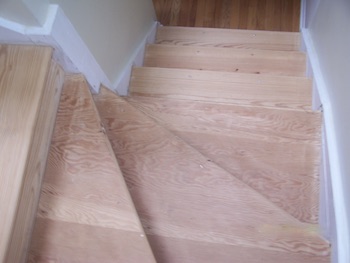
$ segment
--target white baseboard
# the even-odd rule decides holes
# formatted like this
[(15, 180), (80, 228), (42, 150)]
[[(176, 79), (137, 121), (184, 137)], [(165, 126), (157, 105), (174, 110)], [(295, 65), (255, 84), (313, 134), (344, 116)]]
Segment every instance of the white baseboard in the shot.
[(80, 73), (84, 74), (89, 84), (94, 92), (98, 92), (101, 83), (105, 86), (111, 89), (112, 85), (90, 51), (73, 26), (58, 5), (50, 5), (46, 21), (43, 27), (27, 27), (7, 20), (0, 17), (0, 43), (41, 45), (52, 46), (54, 49), (54, 58), (63, 68), (68, 73)]
[(123, 72), (121, 73), (119, 77), (113, 85), (113, 90), (119, 94), (119, 95), (124, 96), (128, 95), (128, 91), (129, 85), (132, 69), (134, 66), (138, 67), (143, 65), (145, 50), (147, 44), (150, 44), (155, 42), (157, 30), (159, 24), (158, 22), (154, 22), (154, 23), (149, 31), (146, 36), (135, 51), (134, 53), (129, 60)]
[(321, 197), (321, 202), (320, 206), (323, 210), (321, 213), (320, 224), (324, 231), (325, 235), (329, 237), (332, 244), (332, 263), (346, 263), (350, 262), (350, 240), (348, 235), (343, 233), (349, 233), (350, 223), (347, 215), (345, 195), (343, 188), (343, 180), (339, 162), (339, 153), (331, 101), (328, 92), (327, 86), (323, 76), (317, 53), (311, 36), (308, 29), (302, 29), (302, 47), (304, 46), (308, 59), (309, 75), (313, 77), (315, 86), (314, 91), (316, 92), (314, 101), (318, 100), (318, 103), (322, 106), (324, 122), (323, 155), (323, 162), (321, 183), (323, 184), (320, 188), (322, 192)]

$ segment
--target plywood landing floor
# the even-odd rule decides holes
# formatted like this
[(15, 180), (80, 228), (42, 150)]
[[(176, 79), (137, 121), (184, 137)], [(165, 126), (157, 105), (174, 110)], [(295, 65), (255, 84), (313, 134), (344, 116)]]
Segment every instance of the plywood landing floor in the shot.
[(37, 217), (30, 250), (28, 262), (79, 262), (83, 263), (108, 262), (127, 262), (131, 263), (146, 262), (156, 262), (131, 199), (124, 180), (100, 120), (87, 85), (83, 77), (73, 75), (66, 79), (63, 90), (43, 184)]
[(294, 32), (299, 31), (300, 0), (153, 0), (154, 5), (156, 12), (158, 21), (165, 26), (209, 27), (216, 28), (246, 29), (255, 30), (287, 31)]
[(247, 185), (216, 164), (179, 138), (133, 107), (124, 100), (106, 89), (102, 89), (100, 94), (96, 95), (95, 101), (125, 178), (135, 205), (158, 261), (163, 262), (189, 262), (198, 255), (202, 262), (232, 262), (233, 258), (239, 258), (241, 262), (254, 263), (263, 260), (270, 262), (274, 258), (278, 262), (329, 262), (329, 244), (320, 237), (317, 226), (300, 222)]

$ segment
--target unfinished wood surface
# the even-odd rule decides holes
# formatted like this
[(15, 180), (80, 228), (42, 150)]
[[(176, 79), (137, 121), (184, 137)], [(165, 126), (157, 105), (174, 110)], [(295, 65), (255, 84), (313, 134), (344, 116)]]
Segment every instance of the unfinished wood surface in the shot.
[(290, 76), (305, 76), (306, 65), (305, 54), (294, 51), (278, 51), (254, 49), (242, 49), (215, 47), (178, 46), (173, 45), (152, 44), (147, 47), (143, 66), (150, 67), (179, 68), (205, 70), (209, 70), (229, 72), (279, 75)]
[(262, 30), (283, 31), (290, 31), (299, 32), (300, 0), (153, 0), (158, 20), (164, 25), (171, 26), (205, 27)]
[[(29, 237), (27, 224), (31, 219), (31, 211), (18, 211), (19, 208), (35, 206), (34, 192), (39, 191), (38, 186), (36, 186), (28, 192), (21, 191), (39, 177), (40, 168), (32, 167), (29, 161), (39, 165), (46, 161), (42, 151), (47, 142), (37, 140), (34, 136), (36, 132), (40, 132), (49, 126), (41, 118), (43, 113), (40, 109), (45, 88), (46, 78), (50, 65), (52, 48), (25, 46), (18, 46), (0, 45), (0, 139), (1, 143), (0, 150), (0, 209), (1, 213), (0, 236), (0, 262), (18, 262), (11, 259), (7, 260), (7, 255), (13, 255), (14, 252), (23, 255), (26, 243)], [(18, 243), (17, 234), (23, 236), (23, 242)], [(36, 141), (40, 145), (33, 145)], [(11, 243), (12, 237), (15, 242)]]
[[(86, 82), (81, 76), (69, 76), (65, 82), (62, 94), (42, 189), (35, 228), (33, 236), (29, 258), (35, 262), (47, 262), (48, 260), (62, 262), (115, 262), (119, 260), (132, 263), (139, 262), (155, 262), (152, 253), (118, 165), (96, 110)], [(110, 244), (100, 250), (105, 244)]]
[[(226, 245), (204, 242), (196, 241), (185, 239), (167, 237), (150, 235), (149, 239), (152, 246), (158, 248), (155, 251), (155, 256), (158, 262), (177, 263), (210, 262), (230, 263), (234, 262), (255, 263), (259, 263), (266, 262), (270, 263), (275, 262), (282, 263), (330, 263), (329, 258), (327, 257), (318, 257), (314, 256), (312, 257), (306, 255), (300, 254), (281, 252), (258, 249), (252, 249), (239, 246)], [(183, 253), (177, 253), (177, 251), (183, 251)]]
[(140, 239), (140, 233), (132, 231), (94, 226), (85, 224), (81, 224), (41, 218), (38, 218), (35, 230), (36, 236), (32, 244), (32, 250), (27, 261), (28, 263), (61, 262), (87, 263), (106, 262), (124, 262), (128, 263), (151, 262), (155, 262), (155, 260), (150, 260), (154, 257), (150, 254), (150, 249), (145, 250), (145, 237)]
[(172, 27), (164, 26), (158, 28), (156, 43), (159, 44), (164, 44), (186, 46), (218, 47), (246, 49), (259, 49), (270, 50), (293, 51), (300, 51), (300, 33), (290, 32), (279, 32), (251, 30), (219, 29), (182, 27)]
[(59, 101), (64, 79), (64, 71), (56, 62), (52, 61), (43, 93), (40, 110), (38, 116), (31, 147), (31, 153), (27, 162), (25, 175), (19, 203), (17, 210), (17, 214), (11, 240), (10, 247), (15, 248), (8, 251), (7, 262), (25, 262), (28, 251), (31, 235), (34, 225), (42, 181), (45, 169), (52, 134), (54, 127)]
[(131, 95), (137, 95), (180, 99), (202, 101), (211, 101), (223, 103), (232, 103), (242, 105), (271, 107), (297, 109), (304, 111), (311, 110), (312, 87), (309, 79), (302, 77), (295, 77), (275, 76), (260, 74), (245, 74), (222, 72), (179, 69), (153, 68), (142, 67), (133, 69), (129, 90)]
[[(229, 249), (234, 246), (272, 251), (288, 252), (292, 255), (300, 253), (310, 258), (323, 256), (328, 258), (329, 252), (329, 244), (320, 238), (316, 226), (301, 223), (281, 209), (274, 205), (251, 188), (221, 168), (177, 137), (137, 110), (125, 101), (106, 89), (101, 89), (101, 93), (95, 96), (95, 100), (120, 165), (146, 232), (150, 235), (165, 237), (184, 239), (191, 241), (206, 242), (225, 246)], [(180, 258), (188, 252), (183, 249), (175, 250)], [(212, 262), (208, 258), (205, 262)]]
[(317, 224), (318, 216), (319, 182), (318, 178), (320, 162), (321, 118), (320, 113), (272, 109), (257, 107), (245, 107), (233, 105), (178, 100), (138, 97), (132, 97), (127, 100), (140, 110), (158, 121), (162, 125), (172, 131), (211, 160), (247, 184), (300, 221)]

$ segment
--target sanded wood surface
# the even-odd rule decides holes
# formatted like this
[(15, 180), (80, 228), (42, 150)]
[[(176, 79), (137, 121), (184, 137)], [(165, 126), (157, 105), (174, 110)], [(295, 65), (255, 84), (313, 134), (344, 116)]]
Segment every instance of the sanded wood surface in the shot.
[[(95, 97), (96, 104), (106, 128), (107, 134), (110, 139), (144, 227), (147, 234), (155, 236), (215, 244), (229, 250), (234, 246), (255, 250), (256, 248), (273, 252), (288, 252), (291, 262), (298, 262), (300, 253), (311, 260), (329, 258), (329, 244), (320, 238), (316, 226), (307, 224), (301, 223), (283, 210), (274, 205), (264, 197), (201, 154), (182, 140), (171, 133), (137, 110), (125, 101), (106, 89), (101, 89), (101, 93)], [(189, 251), (181, 245), (173, 248), (177, 255), (168, 262), (180, 262)], [(212, 262), (209, 257), (201, 262)], [(251, 262), (247, 258), (241, 262)]]
[(153, 0), (154, 6), (156, 11), (157, 17), (161, 24), (168, 26), (207, 27), (222, 28), (231, 28), (260, 30), (285, 31), (290, 31), (299, 32), (300, 0)]
[[(0, 230), (0, 262), (20, 262), (13, 258), (13, 253), (17, 253), (19, 257), (23, 257), (24, 250), (29, 237), (30, 227), (27, 223), (31, 221), (32, 211), (22, 211), (18, 209), (35, 207), (35, 196), (39, 186), (34, 182), (40, 178), (41, 167), (45, 162), (45, 147), (48, 143), (34, 135), (45, 131), (43, 130), (50, 127), (50, 123), (45, 123), (46, 119), (43, 115), (45, 110), (51, 111), (51, 108), (42, 110), (40, 106), (47, 105), (43, 102), (46, 86), (46, 78), (50, 65), (52, 49), (45, 47), (0, 45), (0, 154), (0, 214), (1, 219)], [(54, 118), (55, 113), (47, 118)], [(21, 235), (23, 240), (18, 239)]]
[(211, 101), (227, 103), (234, 103), (242, 105), (272, 107), (305, 110), (311, 110), (311, 102), (312, 90), (311, 81), (304, 77), (295, 77), (275, 76), (260, 74), (244, 74), (223, 72), (159, 68), (143, 67), (133, 69), (129, 90), (131, 95), (137, 95), (179, 99), (192, 100)]
[[(150, 235), (149, 239), (152, 246), (157, 247), (155, 251), (155, 255), (159, 263), (160, 262), (167, 262), (171, 263), (176, 262), (183, 263), (206, 262), (211, 262), (230, 263), (234, 262), (255, 263), (260, 263), (264, 262), (273, 263), (273, 262), (280, 263), (328, 263), (330, 262), (328, 257), (311, 257), (306, 255), (266, 250), (256, 248), (252, 249), (239, 246), (234, 246), (219, 244), (175, 238)], [(184, 252), (180, 254), (176, 252), (179, 250)]]
[(264, 74), (291, 76), (305, 76), (306, 64), (305, 54), (295, 51), (282, 51), (251, 49), (245, 49), (214, 47), (186, 46), (154, 44), (147, 46), (145, 55), (144, 66), (149, 67), (180, 68), (230, 72)]
[(171, 130), (211, 160), (222, 167), (302, 222), (318, 224), (319, 182), (318, 178), (320, 162), (321, 116), (319, 112), (308, 112), (251, 107), (204, 102), (140, 97), (132, 97), (127, 100), (143, 112), (154, 118), (168, 129)]
[(63, 70), (56, 62), (52, 61), (45, 86), (40, 108), (31, 147), (31, 153), (27, 162), (25, 177), (18, 208), (16, 218), (11, 241), (11, 247), (16, 248), (9, 251), (7, 257), (7, 262), (24, 262), (27, 255), (32, 231), (34, 226), (39, 199), (42, 180), (44, 175), (48, 153), (55, 122), (60, 97), (65, 75)]
[(29, 258), (31, 262), (45, 262), (49, 261), (60, 262), (155, 262), (153, 255), (131, 199), (121, 172), (103, 128), (84, 77), (72, 75), (66, 79), (62, 94), (43, 184)]
[(220, 47), (236, 48), (243, 49), (252, 49), (250, 48), (259, 49), (274, 50), (289, 51), (300, 51), (300, 34), (295, 32), (276, 32), (256, 30), (246, 30), (224, 29), (199, 28), (185, 27), (178, 27), (164, 26), (158, 28), (156, 42), (158, 44), (164, 44), (186, 46)]

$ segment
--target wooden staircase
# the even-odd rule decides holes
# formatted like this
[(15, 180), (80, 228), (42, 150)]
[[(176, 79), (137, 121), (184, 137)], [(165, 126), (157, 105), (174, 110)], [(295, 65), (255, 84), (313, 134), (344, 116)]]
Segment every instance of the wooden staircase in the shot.
[[(147, 47), (144, 67), (134, 68), (130, 84), (130, 97), (123, 98), (103, 87), (99, 94), (92, 96), (84, 77), (79, 75), (66, 75), (59, 106), (37, 213), (32, 212), (31, 222), (36, 218), (29, 250), (25, 250), (28, 262), (168, 262), (172, 263), (215, 262), (238, 262), (253, 263), (264, 262), (309, 263), (330, 262), (330, 244), (322, 238), (318, 224), (318, 216), (321, 113), (311, 111), (311, 81), (305, 77), (305, 55), (299, 51), (299, 34), (255, 31), (169, 27), (159, 27), (156, 44)], [(48, 115), (55, 119), (55, 111)]]
[(311, 81), (305, 77), (305, 55), (298, 51), (298, 34), (250, 31), (160, 27), (156, 44), (147, 47), (144, 67), (133, 69), (130, 86), (130, 97), (125, 101), (104, 88), (95, 100), (134, 202), (156, 258), (160, 262), (329, 262), (329, 244), (321, 238), (317, 224), (318, 218), (318, 192), (319, 185), (318, 170), (320, 159), (320, 135), (321, 113), (311, 111)]

